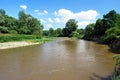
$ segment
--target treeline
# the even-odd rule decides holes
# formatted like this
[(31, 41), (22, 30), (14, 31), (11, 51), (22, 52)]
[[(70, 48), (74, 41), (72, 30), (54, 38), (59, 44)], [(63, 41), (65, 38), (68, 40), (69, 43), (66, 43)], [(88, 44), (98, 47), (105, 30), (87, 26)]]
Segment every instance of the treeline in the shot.
[(83, 38), (89, 40), (94, 40), (100, 43), (104, 43), (109, 45), (112, 50), (112, 51), (120, 53), (120, 14), (113, 10), (110, 11), (110, 12), (102, 16), (104, 17), (101, 19), (99, 19), (95, 22), (97, 23), (87, 25), (87, 27), (85, 29), (85, 34)]
[(62, 28), (58, 28), (54, 30), (55, 29), (51, 28), (48, 30), (44, 30), (43, 33), (44, 36), (57, 37), (71, 37), (82, 38), (84, 35), (84, 29), (78, 29), (77, 21), (74, 19), (70, 19), (66, 22), (65, 27), (66, 28), (60, 29)]
[(12, 34), (31, 34), (42, 35), (43, 25), (40, 23), (41, 22), (29, 14), (27, 14), (23, 11), (21, 11), (18, 13), (18, 17), (20, 18), (16, 19), (12, 17), (7, 15), (5, 11), (6, 10), (0, 9), (0, 33), (5, 34), (5, 33)]
[(98, 19), (95, 23), (90, 23), (92, 24), (87, 25), (85, 29), (78, 29), (77, 21), (75, 19), (71, 19), (66, 22), (65, 27), (66, 28), (61, 29), (59, 28), (55, 30), (52, 28), (48, 29), (50, 30), (43, 31), (43, 35), (47, 36), (62, 37), (74, 37), (83, 39), (87, 40), (96, 41), (100, 43), (103, 43), (108, 44), (113, 51), (120, 53), (120, 14), (115, 11), (116, 10), (111, 10), (111, 11), (104, 15), (103, 14), (103, 18), (102, 19)]

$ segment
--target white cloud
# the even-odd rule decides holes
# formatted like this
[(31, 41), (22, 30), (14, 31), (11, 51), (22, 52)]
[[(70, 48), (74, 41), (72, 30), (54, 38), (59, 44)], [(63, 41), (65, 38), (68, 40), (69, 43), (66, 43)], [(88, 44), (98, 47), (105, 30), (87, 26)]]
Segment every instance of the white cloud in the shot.
[(55, 10), (54, 14), (59, 17), (61, 17), (62, 20), (66, 22), (68, 19), (72, 19), (83, 20), (95, 20), (96, 18), (99, 14), (100, 13), (96, 13), (98, 12), (94, 10), (82, 11), (77, 13), (73, 13), (72, 11), (65, 9), (61, 9), (56, 12)]
[(74, 19), (78, 21), (79, 28), (81, 25), (82, 29), (84, 27), (95, 20), (96, 20), (96, 19), (99, 14), (96, 10), (92, 10), (82, 11), (75, 13), (69, 10), (65, 9), (59, 9), (59, 10), (54, 12), (54, 15), (57, 17), (53, 20), (55, 20), (55, 22), (60, 23), (64, 23), (64, 24), (70, 19)]
[(41, 13), (39, 10), (34, 10), (35, 13), (39, 15), (44, 15), (48, 14), (48, 11), (47, 10), (43, 10)]
[(60, 18), (55, 18), (54, 20), (55, 22), (60, 23), (60, 21), (61, 23)]
[(53, 25), (51, 24), (46, 24), (46, 27), (53, 28)]
[(57, 12), (55, 10), (54, 15), (57, 15)]
[(48, 18), (48, 21), (52, 23), (54, 21), (50, 18)]
[(48, 22), (43, 19), (39, 19), (41, 23), (46, 23)]
[(87, 25), (93, 22), (87, 21), (80, 21), (82, 22), (78, 22), (78, 28), (85, 28), (86, 26)]
[(27, 6), (25, 5), (20, 5), (21, 8), (25, 10), (27, 9)]
[(46, 10), (43, 11), (45, 12), (43, 13), (48, 14), (48, 11)]
[(39, 10), (34, 10), (34, 12), (39, 12)]

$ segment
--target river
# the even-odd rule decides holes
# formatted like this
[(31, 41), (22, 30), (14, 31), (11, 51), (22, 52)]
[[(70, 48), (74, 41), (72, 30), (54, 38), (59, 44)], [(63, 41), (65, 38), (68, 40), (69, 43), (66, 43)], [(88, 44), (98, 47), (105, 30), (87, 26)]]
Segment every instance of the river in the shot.
[(112, 58), (114, 54), (113, 53), (109, 51), (109, 47), (106, 45), (96, 44), (98, 43), (83, 40), (79, 40), (64, 38), (59, 38), (55, 40), (54, 41), (45, 43), (46, 44), (41, 44), (32, 46), (22, 47), (10, 49), (0, 50), (0, 80), (110, 80), (110, 75), (113, 73), (114, 69), (114, 62)]

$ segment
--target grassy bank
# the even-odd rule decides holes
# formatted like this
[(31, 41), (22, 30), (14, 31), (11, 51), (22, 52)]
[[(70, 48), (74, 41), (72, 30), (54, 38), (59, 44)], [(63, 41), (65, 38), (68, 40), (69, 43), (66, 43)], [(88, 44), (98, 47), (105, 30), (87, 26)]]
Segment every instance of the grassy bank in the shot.
[(35, 42), (40, 42), (40, 43), (48, 41), (51, 41), (52, 39), (53, 38), (40, 37), (42, 36), (34, 35), (30, 35), (16, 34), (0, 34), (0, 43), (7, 42), (21, 41)]

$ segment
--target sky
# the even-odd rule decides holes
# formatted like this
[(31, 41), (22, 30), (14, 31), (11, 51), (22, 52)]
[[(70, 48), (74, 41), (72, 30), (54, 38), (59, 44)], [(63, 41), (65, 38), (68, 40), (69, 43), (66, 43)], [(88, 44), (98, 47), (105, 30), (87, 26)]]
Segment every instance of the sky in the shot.
[(103, 15), (108, 13), (110, 10), (114, 10), (119, 13), (120, 13), (120, 0), (0, 0), (0, 8), (5, 10), (7, 15), (17, 18), (18, 18), (18, 15), (19, 11), (24, 10), (27, 14), (31, 14), (31, 15), (39, 20), (43, 24), (44, 28), (44, 30), (49, 30), (47, 29), (52, 28), (56, 29), (59, 28), (63, 28), (65, 27), (65, 23), (70, 19), (76, 19), (74, 20), (78, 21), (78, 28), (85, 28), (87, 24), (94, 23), (98, 18), (102, 18)]

